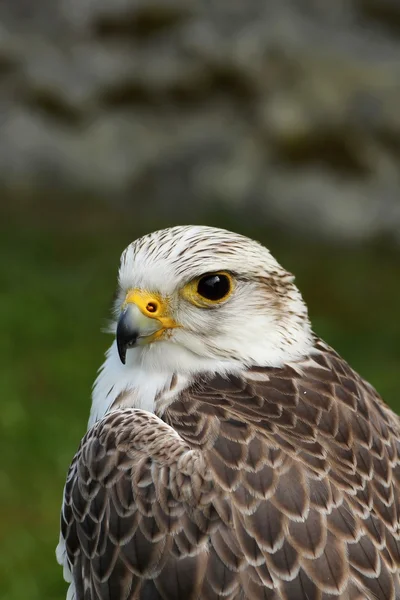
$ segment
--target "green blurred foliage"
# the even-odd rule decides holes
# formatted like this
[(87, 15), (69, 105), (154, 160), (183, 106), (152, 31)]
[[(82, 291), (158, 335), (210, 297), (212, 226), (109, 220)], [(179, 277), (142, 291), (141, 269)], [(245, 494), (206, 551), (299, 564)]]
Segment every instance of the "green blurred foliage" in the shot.
[[(46, 205), (30, 202), (0, 207), (0, 307), (1, 333), (0, 337), (1, 413), (0, 451), (2, 459), (0, 469), (0, 582), (0, 600), (62, 600), (66, 593), (61, 568), (56, 564), (54, 552), (58, 539), (60, 501), (67, 468), (86, 427), (90, 404), (91, 385), (111, 339), (100, 331), (107, 324), (120, 253), (131, 240), (147, 231), (173, 224), (164, 222), (138, 223), (134, 213), (127, 216), (97, 203), (69, 204), (67, 210), (53, 200)], [(400, 411), (399, 385), (400, 323), (398, 316), (400, 293), (400, 252), (381, 243), (367, 247), (332, 247), (321, 243), (317, 244), (257, 225), (245, 229), (226, 214), (209, 215), (208, 223), (234, 229), (258, 239), (268, 246), (282, 264), (296, 274), (297, 282), (308, 304), (315, 331), (347, 358), (351, 365), (376, 386), (388, 403)]]

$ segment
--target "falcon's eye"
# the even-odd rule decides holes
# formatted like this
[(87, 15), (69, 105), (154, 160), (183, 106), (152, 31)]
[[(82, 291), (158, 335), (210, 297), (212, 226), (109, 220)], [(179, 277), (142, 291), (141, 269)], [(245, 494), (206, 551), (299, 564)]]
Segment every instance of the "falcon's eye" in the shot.
[(181, 293), (185, 299), (200, 308), (211, 308), (220, 304), (227, 300), (233, 291), (235, 284), (235, 279), (229, 272), (211, 272), (200, 276), (191, 280), (182, 288)]
[(223, 300), (229, 293), (231, 289), (231, 282), (229, 278), (226, 274), (214, 273), (216, 274), (207, 274), (199, 279), (197, 285), (197, 293), (203, 298), (215, 302)]

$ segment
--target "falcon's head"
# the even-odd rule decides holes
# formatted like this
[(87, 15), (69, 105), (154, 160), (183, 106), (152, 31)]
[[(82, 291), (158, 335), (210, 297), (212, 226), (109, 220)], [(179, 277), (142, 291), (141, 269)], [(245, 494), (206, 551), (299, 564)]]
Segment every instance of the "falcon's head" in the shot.
[(94, 386), (90, 426), (111, 408), (122, 404), (155, 411), (155, 399), (178, 380), (178, 386), (192, 383), (195, 373), (223, 374), (239, 372), (251, 366), (279, 366), (307, 355), (312, 347), (312, 335), (305, 305), (291, 275), (280, 266), (265, 248), (253, 240), (225, 230), (200, 226), (178, 226), (149, 234), (134, 242), (122, 253), (115, 309), (115, 319), (112, 328), (116, 336)]
[(276, 366), (287, 360), (301, 357), (309, 347), (311, 336), (306, 307), (293, 281), (293, 276), (283, 269), (263, 246), (248, 238), (225, 230), (201, 226), (178, 226), (148, 234), (134, 242), (122, 253), (116, 306), (116, 351), (126, 370), (138, 365), (176, 372), (192, 372), (204, 370), (220, 371), (233, 366)]

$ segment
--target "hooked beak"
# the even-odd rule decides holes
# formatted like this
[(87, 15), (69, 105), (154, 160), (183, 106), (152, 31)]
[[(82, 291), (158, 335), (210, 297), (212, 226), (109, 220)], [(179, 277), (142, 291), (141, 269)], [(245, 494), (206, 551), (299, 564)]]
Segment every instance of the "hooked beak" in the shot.
[(127, 294), (117, 326), (116, 335), (117, 346), (120, 359), (124, 365), (126, 361), (126, 352), (130, 348), (151, 343), (157, 339), (163, 334), (165, 330), (178, 326), (175, 321), (167, 315), (167, 302), (156, 295), (147, 293), (140, 290), (133, 290)]

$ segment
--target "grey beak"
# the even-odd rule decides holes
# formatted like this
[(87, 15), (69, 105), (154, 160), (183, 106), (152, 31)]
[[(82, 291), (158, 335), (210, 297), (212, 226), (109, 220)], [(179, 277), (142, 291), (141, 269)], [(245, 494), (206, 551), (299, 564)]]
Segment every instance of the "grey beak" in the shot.
[(127, 349), (133, 347), (136, 343), (139, 333), (138, 329), (133, 326), (132, 320), (130, 317), (130, 309), (129, 304), (122, 313), (118, 321), (116, 337), (118, 352), (121, 361), (124, 365), (126, 361), (126, 355)]
[(162, 328), (162, 324), (158, 319), (148, 317), (141, 312), (137, 305), (133, 303), (129, 303), (124, 309), (119, 318), (116, 333), (116, 338), (118, 353), (121, 361), (124, 365), (126, 361), (126, 354), (128, 349), (146, 343), (146, 338)]

